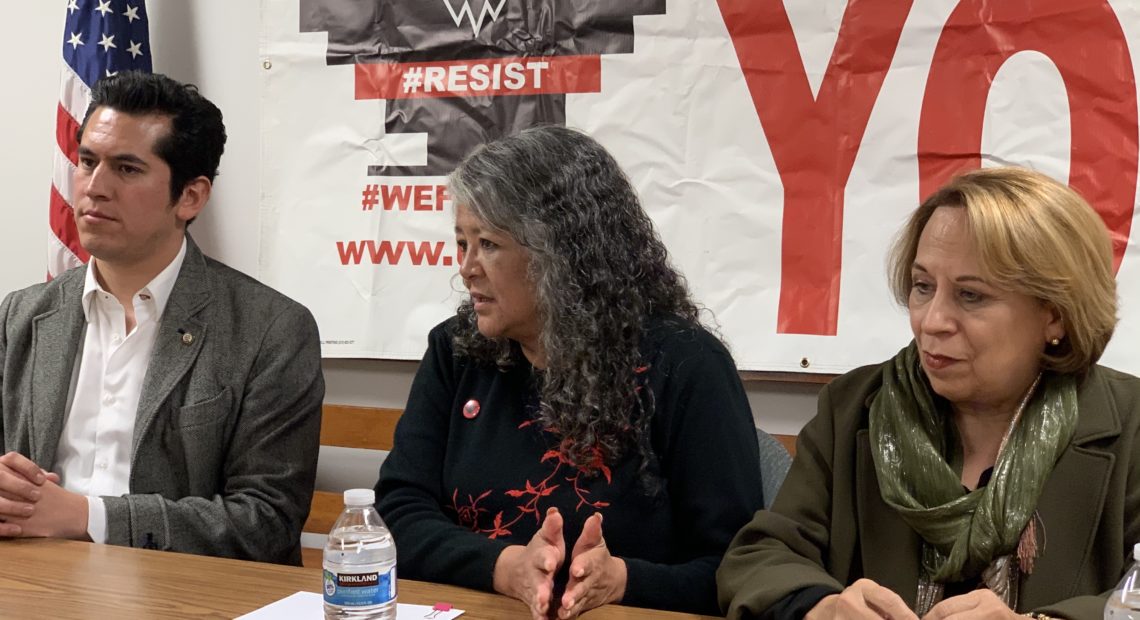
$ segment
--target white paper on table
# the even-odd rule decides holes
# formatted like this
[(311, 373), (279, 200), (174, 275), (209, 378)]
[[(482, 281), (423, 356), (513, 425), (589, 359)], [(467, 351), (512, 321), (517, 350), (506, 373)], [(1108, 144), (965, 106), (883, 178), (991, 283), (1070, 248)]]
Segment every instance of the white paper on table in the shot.
[[(323, 618), (323, 598), (319, 593), (305, 592), (298, 592), (240, 617), (236, 620), (311, 620)], [(455, 609), (448, 611), (434, 611), (431, 606), (397, 603), (397, 620), (418, 620), (426, 618), (433, 620), (451, 620), (463, 614), (465, 610)]]

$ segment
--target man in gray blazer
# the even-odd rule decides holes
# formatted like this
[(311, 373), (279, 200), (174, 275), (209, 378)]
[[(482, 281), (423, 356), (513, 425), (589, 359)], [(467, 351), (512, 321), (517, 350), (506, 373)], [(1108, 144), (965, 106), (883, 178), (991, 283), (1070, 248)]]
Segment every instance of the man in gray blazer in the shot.
[(0, 305), (0, 431), (5, 455), (0, 456), (0, 537), (66, 537), (122, 545), (295, 564), (300, 564), (299, 535), (310, 506), (316, 469), (323, 384), (317, 326), (307, 309), (257, 281), (202, 255), (185, 228), (207, 203), (226, 138), (220, 111), (194, 89), (160, 75), (122, 73), (99, 82), (79, 133), (78, 161), (73, 180), (73, 209), (79, 240), (92, 259), (88, 265), (68, 271), (52, 281), (12, 293)]

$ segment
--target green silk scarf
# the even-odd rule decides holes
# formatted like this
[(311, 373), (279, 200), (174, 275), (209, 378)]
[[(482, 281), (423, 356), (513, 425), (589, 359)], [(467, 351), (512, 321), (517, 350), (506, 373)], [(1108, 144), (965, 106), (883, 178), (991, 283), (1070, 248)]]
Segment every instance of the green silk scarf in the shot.
[(948, 413), (936, 407), (935, 397), (920, 366), (914, 341), (884, 367), (882, 387), (871, 402), (869, 426), (872, 453), (883, 500), (894, 509), (926, 542), (922, 568), (932, 582), (947, 583), (975, 577), (995, 558), (1015, 552), (1021, 533), (1036, 509), (1037, 500), (1051, 471), (1072, 438), (1078, 415), (1076, 383), (1074, 376), (1046, 373), (1025, 407), (995, 465), (988, 485), (967, 493), (951, 463), (951, 450), (959, 450), (956, 428)]

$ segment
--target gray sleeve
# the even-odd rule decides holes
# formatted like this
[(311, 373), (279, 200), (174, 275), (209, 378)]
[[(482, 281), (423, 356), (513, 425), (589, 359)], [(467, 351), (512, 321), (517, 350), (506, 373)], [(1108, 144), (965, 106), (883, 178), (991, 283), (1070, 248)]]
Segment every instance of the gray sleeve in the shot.
[(8, 293), (0, 304), (0, 454), (6, 453), (13, 448), (9, 444), (5, 430), (5, 413), (3, 409), (3, 395), (4, 367), (6, 363), (7, 351), (8, 319), (15, 293)]
[(107, 543), (282, 563), (300, 564), (299, 534), (309, 511), (315, 479), (324, 385), (321, 369), (319, 339), (315, 320), (304, 307), (292, 303), (276, 316), (269, 318), (242, 392), (219, 395), (218, 400), (191, 406), (229, 408), (237, 418), (229, 442), (216, 448), (224, 451), (221, 481), (217, 482), (218, 492), (212, 497), (193, 496), (174, 500), (159, 494), (132, 494), (120, 497), (104, 497), (108, 518)]

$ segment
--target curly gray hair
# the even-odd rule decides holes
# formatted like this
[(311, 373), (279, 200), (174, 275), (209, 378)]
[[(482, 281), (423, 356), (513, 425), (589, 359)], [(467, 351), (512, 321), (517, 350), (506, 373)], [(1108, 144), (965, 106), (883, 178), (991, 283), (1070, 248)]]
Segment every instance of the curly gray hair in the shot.
[[(528, 274), (534, 285), (547, 367), (539, 382), (539, 424), (562, 435), (561, 454), (576, 467), (594, 470), (599, 456), (611, 465), (632, 447), (640, 453), (643, 480), (652, 457), (647, 429), (655, 407), (648, 389), (640, 393), (635, 371), (644, 365), (639, 347), (647, 318), (656, 316), (698, 327), (700, 310), (692, 300), (683, 276), (670, 265), (666, 249), (620, 166), (598, 142), (581, 132), (558, 126), (543, 126), (526, 130), (475, 149), (450, 175), (450, 190), (456, 203), (465, 205), (481, 221), (515, 239), (529, 254)], [(516, 345), (505, 339), (490, 339), (479, 333), (472, 304), (468, 298), (457, 309), (457, 327), (452, 335), (456, 353), (506, 368), (517, 359)]]

